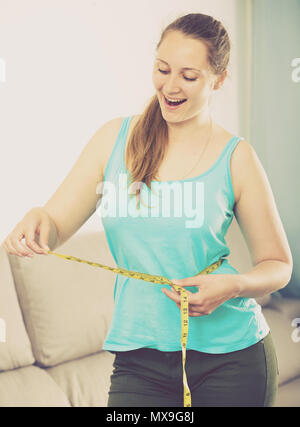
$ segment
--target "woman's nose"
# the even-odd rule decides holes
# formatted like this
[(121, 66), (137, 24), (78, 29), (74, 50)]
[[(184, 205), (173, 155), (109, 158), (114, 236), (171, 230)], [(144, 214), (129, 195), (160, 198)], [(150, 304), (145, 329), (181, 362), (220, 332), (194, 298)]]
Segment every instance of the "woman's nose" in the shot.
[(180, 92), (180, 87), (178, 77), (174, 75), (173, 76), (169, 74), (166, 79), (165, 82), (164, 86), (165, 88), (165, 93), (168, 94), (176, 93)]

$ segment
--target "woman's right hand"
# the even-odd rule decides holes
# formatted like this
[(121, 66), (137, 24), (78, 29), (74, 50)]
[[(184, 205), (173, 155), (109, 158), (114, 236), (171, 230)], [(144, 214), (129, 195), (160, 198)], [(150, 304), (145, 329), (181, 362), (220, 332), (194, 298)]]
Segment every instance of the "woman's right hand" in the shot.
[[(30, 210), (5, 239), (2, 243), (7, 253), (23, 257), (28, 256), (33, 257), (35, 253), (40, 254), (46, 254), (49, 249), (48, 242), (52, 219), (44, 209), (40, 207), (35, 207)], [(39, 235), (39, 245), (35, 240), (35, 233)], [(25, 237), (26, 245), (20, 242)]]

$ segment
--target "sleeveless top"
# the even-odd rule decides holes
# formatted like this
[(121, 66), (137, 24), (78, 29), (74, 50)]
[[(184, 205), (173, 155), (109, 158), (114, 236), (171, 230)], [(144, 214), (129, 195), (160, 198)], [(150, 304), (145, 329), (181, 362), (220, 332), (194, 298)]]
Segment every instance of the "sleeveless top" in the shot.
[[(230, 158), (235, 147), (242, 138), (235, 136), (230, 139), (217, 160), (211, 168), (204, 173), (192, 178), (176, 181), (152, 181), (152, 191), (144, 184), (141, 191), (140, 211), (136, 206), (135, 188), (130, 195), (129, 179), (130, 174), (125, 165), (125, 145), (130, 121), (133, 115), (124, 119), (104, 173), (101, 202), (96, 211), (101, 218), (109, 247), (113, 257), (118, 267), (145, 273), (164, 276), (170, 279), (180, 279), (193, 276), (222, 257), (222, 265), (210, 274), (239, 274), (226, 258), (231, 253), (225, 241), (226, 233), (233, 219), (234, 196), (230, 172)], [(119, 351), (128, 351), (144, 347), (165, 351), (181, 351), (181, 313), (176, 304), (161, 291), (162, 286), (170, 290), (172, 286), (153, 283), (117, 275), (114, 290), (114, 314), (102, 348), (112, 353)], [(228, 300), (218, 307), (210, 314), (197, 317), (189, 317), (189, 330), (186, 348), (207, 353), (225, 353), (242, 349), (255, 344), (269, 333), (269, 327), (261, 311), (261, 307), (254, 298), (239, 297)], [(198, 292), (198, 287), (185, 287), (191, 292)]]

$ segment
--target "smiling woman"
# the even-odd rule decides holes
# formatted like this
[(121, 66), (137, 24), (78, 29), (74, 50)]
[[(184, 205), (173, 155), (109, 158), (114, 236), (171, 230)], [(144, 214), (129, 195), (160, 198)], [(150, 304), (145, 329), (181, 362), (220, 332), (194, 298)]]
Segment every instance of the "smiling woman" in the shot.
[[(166, 116), (166, 107), (162, 100), (166, 100), (168, 106), (168, 100), (181, 102), (176, 109), (181, 120), (192, 118), (196, 112), (206, 109), (213, 90), (220, 86), (226, 76), (226, 69), (221, 75), (217, 76), (209, 63), (208, 57), (209, 57), (207, 44), (201, 40), (196, 40), (185, 35), (179, 31), (168, 31), (158, 46), (156, 62), (153, 72), (153, 81), (162, 110), (163, 117), (169, 122), (178, 120), (178, 114), (175, 118)], [(185, 100), (185, 105), (180, 108), (182, 100)], [(183, 66), (180, 64), (189, 64)], [(167, 58), (167, 60), (161, 58)]]
[[(110, 250), (119, 268), (167, 278), (167, 284), (145, 282), (134, 276), (117, 275), (114, 293), (114, 314), (102, 348), (116, 354), (109, 393), (108, 406), (126, 407), (151, 406), (271, 406), (275, 400), (277, 384), (277, 362), (269, 327), (255, 298), (284, 287), (289, 281), (293, 263), (287, 240), (266, 174), (253, 148), (243, 137), (233, 135), (213, 120), (210, 109), (210, 99), (226, 80), (230, 49), (229, 37), (222, 23), (208, 15), (193, 13), (178, 18), (164, 30), (158, 43), (152, 78), (155, 92), (149, 104), (140, 116), (119, 118), (107, 122), (89, 141), (68, 176), (44, 207), (31, 210), (7, 237), (5, 247), (10, 253), (26, 255), (29, 247), (33, 252), (45, 253), (34, 241), (35, 233), (40, 234), (40, 244), (46, 247), (52, 230), (60, 246), (94, 213), (103, 189), (112, 189), (107, 199), (117, 209), (107, 209), (101, 202), (98, 208)], [(226, 260), (230, 253), (225, 237), (235, 215), (250, 250), (254, 268), (242, 275)], [(180, 300), (175, 292), (170, 292), (176, 281), (186, 289), (189, 300)], [(181, 344), (181, 325), (189, 326), (186, 343)], [(182, 348), (186, 349), (186, 377), (182, 374)], [(143, 203), (150, 193), (154, 196), (149, 207)], [(213, 265), (218, 266), (207, 274), (198, 274)], [(180, 301), (185, 304), (182, 310), (185, 316), (181, 324)], [(96, 190), (100, 174), (102, 179), (100, 192)], [(19, 241), (25, 236), (27, 248)], [(159, 211), (152, 201), (164, 208)]]
[[(229, 60), (230, 42), (227, 32), (223, 29), (222, 24), (215, 21), (208, 30), (206, 15), (198, 14), (190, 14), (186, 20), (178, 20), (167, 27), (163, 32), (157, 47), (157, 53), (154, 63), (152, 79), (157, 94), (151, 99), (149, 106), (136, 124), (129, 138), (126, 148), (126, 164), (132, 175), (132, 182), (144, 182), (150, 189), (152, 179), (158, 178), (167, 166), (168, 158), (178, 158), (179, 151), (184, 147), (185, 152), (202, 151), (195, 157), (202, 159), (205, 147), (215, 134), (215, 139), (222, 138), (226, 143), (231, 135), (217, 125), (212, 123), (208, 106), (213, 92), (221, 87), (227, 75), (227, 67)], [(188, 20), (197, 19), (199, 24), (194, 23), (196, 31), (191, 38)], [(140, 188), (137, 184), (136, 196), (140, 203)], [(181, 169), (185, 167), (185, 161), (181, 168), (177, 167), (179, 178)], [(188, 164), (193, 163), (194, 153), (191, 159), (186, 159)], [(187, 177), (186, 168), (180, 176)], [(189, 173), (195, 170), (188, 168)], [(151, 124), (151, 131), (147, 128)], [(144, 141), (142, 146), (139, 141)], [(199, 168), (199, 162), (195, 165)]]
[[(173, 283), (186, 287), (189, 297), (189, 330), (187, 344), (187, 373), (193, 406), (271, 406), (275, 400), (278, 374), (276, 356), (269, 327), (255, 298), (277, 290), (288, 283), (292, 267), (292, 259), (287, 241), (266, 175), (252, 147), (243, 138), (231, 134), (212, 120), (209, 100), (225, 81), (229, 61), (230, 43), (227, 32), (221, 23), (210, 16), (199, 14), (188, 14), (177, 19), (164, 30), (159, 41), (153, 68), (152, 79), (156, 93), (141, 116), (124, 118), (104, 176), (105, 181), (116, 183), (117, 171), (125, 173), (135, 190), (137, 208), (132, 207), (131, 216), (106, 216), (102, 222), (108, 236), (110, 248), (118, 264), (123, 267), (172, 278)], [(108, 406), (182, 406), (182, 391), (180, 333), (180, 297), (168, 287), (147, 287), (136, 281), (120, 277), (116, 280), (114, 317), (103, 348), (116, 354), (109, 395)], [(194, 205), (194, 192), (186, 193), (184, 183), (194, 185), (201, 184), (202, 205), (198, 210), (204, 214), (200, 221), (191, 225), (184, 208), (180, 216), (157, 214), (156, 206), (144, 204), (144, 199), (149, 200), (149, 191), (163, 196), (164, 202), (172, 185), (184, 196), (180, 207), (185, 206), (184, 199), (188, 196)], [(235, 214), (251, 251), (254, 268), (246, 274), (240, 274), (226, 259), (230, 252), (224, 238)], [(204, 276), (196, 274), (220, 259), (224, 261), (213, 273)], [(118, 199), (127, 200), (127, 195), (122, 193)]]

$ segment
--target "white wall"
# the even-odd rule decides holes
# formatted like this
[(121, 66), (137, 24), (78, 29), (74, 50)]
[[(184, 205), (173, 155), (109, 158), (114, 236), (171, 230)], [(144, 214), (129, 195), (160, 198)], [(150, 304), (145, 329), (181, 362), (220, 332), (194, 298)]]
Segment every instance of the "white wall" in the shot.
[[(0, 81), (0, 141), (1, 145), (0, 168), (1, 208), (0, 237), (1, 242), (31, 207), (44, 205), (68, 173), (82, 149), (92, 135), (104, 122), (118, 116), (126, 116), (141, 112), (154, 92), (151, 77), (156, 44), (163, 28), (179, 15), (194, 12), (207, 13), (222, 21), (227, 29), (232, 40), (232, 51), (230, 77), (213, 102), (215, 119), (230, 132), (239, 134), (241, 119), (238, 113), (238, 72), (237, 61), (239, 40), (236, 23), (236, 0), (163, 0), (106, 0), (0, 0), (0, 53), (1, 65), (5, 64), (5, 81)], [(102, 229), (99, 216), (95, 213), (78, 232)]]

